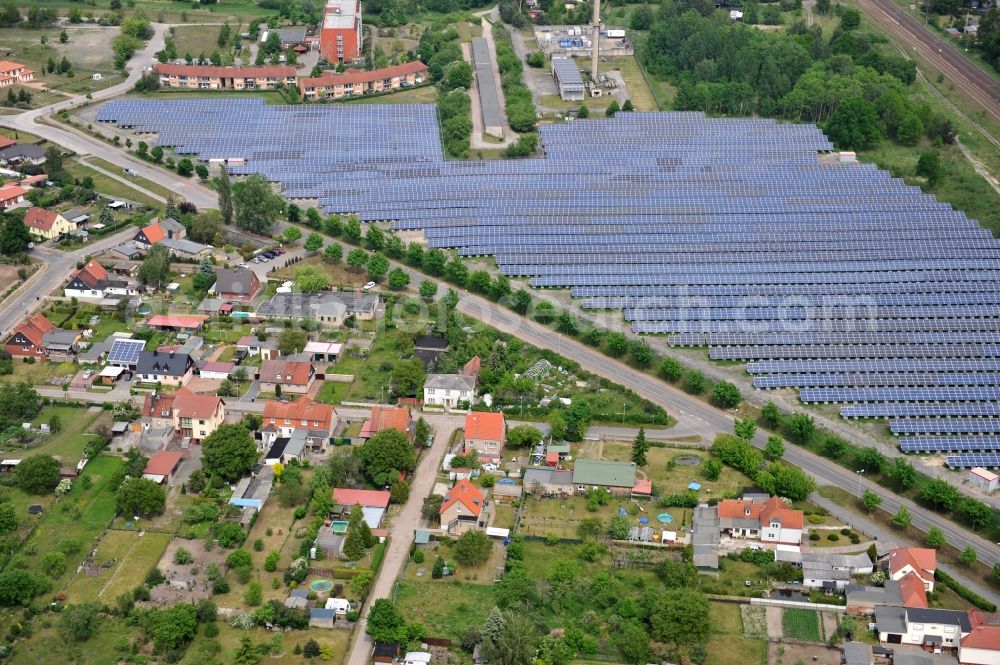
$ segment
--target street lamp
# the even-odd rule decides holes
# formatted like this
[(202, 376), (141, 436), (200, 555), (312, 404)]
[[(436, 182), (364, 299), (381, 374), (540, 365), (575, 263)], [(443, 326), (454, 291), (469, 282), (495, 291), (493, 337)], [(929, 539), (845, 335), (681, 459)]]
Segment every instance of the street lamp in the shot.
[(858, 499), (861, 499), (862, 487), (862, 477), (865, 472), (865, 469), (862, 469), (855, 472), (858, 474), (858, 494), (857, 492)]

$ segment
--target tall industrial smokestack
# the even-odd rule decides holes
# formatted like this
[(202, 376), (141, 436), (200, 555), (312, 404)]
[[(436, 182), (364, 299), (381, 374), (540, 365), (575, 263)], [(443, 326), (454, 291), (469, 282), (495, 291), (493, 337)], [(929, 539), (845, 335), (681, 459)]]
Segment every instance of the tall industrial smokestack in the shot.
[(599, 49), (600, 27), (600, 0), (594, 0), (593, 6), (592, 29), (592, 58), (591, 69), (592, 85), (598, 85), (598, 67)]

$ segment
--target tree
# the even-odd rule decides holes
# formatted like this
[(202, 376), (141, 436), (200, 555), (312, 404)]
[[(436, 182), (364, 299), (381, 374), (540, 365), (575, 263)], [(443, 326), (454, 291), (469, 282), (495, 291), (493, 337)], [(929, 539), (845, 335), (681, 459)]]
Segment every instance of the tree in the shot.
[(933, 149), (929, 149), (922, 152), (921, 153), (916, 166), (916, 175), (926, 178), (927, 184), (929, 188), (935, 187), (940, 180), (943, 172), (941, 165), (939, 152)]
[(302, 655), (307, 658), (315, 658), (320, 656), (320, 646), (316, 640), (311, 638), (303, 645)]
[(880, 473), (885, 462), (884, 456), (874, 447), (865, 447), (855, 451), (855, 464), (869, 474)]
[(218, 476), (229, 482), (236, 481), (252, 469), (258, 458), (256, 447), (249, 431), (242, 424), (225, 424), (220, 426), (202, 442), (202, 463), (206, 473)]
[(645, 340), (642, 339), (630, 341), (628, 345), (628, 351), (630, 356), (637, 367), (646, 368), (652, 364), (655, 357), (651, 348)]
[(171, 257), (169, 249), (162, 245), (154, 245), (148, 251), (139, 268), (137, 276), (141, 283), (146, 285), (161, 286), (170, 282), (170, 273)]
[(253, 174), (245, 179), (235, 183), (231, 187), (232, 193), (233, 208), (237, 225), (241, 228), (254, 233), (269, 234), (273, 223), (281, 214), (284, 208), (284, 201), (270, 189), (270, 185), (261, 174)]
[(419, 289), (419, 295), (423, 298), (429, 300), (433, 298), (436, 294), (438, 289), (438, 284), (430, 280), (425, 280), (421, 282)]
[(43, 575), (29, 572), (19, 569), (10, 568), (0, 574), (0, 606), (28, 605), (33, 598), (49, 591), (52, 585), (50, 580)]
[(928, 532), (926, 540), (928, 546), (934, 549), (939, 549), (944, 546), (946, 542), (944, 534), (938, 526), (932, 526)]
[(192, 604), (180, 603), (166, 609), (152, 610), (145, 617), (146, 626), (153, 638), (155, 649), (160, 652), (168, 652), (174, 650), (190, 641), (195, 635), (198, 625), (198, 608)]
[(746, 419), (736, 419), (734, 423), (734, 432), (737, 437), (745, 441), (751, 441), (754, 437), (756, 433), (756, 424), (752, 419), (748, 418)]
[(287, 356), (296, 354), (302, 352), (308, 340), (307, 334), (303, 330), (285, 329), (280, 334), (278, 338), (278, 349), (281, 355)]
[(905, 506), (901, 506), (896, 514), (891, 518), (891, 522), (898, 528), (904, 529), (910, 526), (912, 519), (908, 510)]
[(698, 590), (684, 588), (669, 589), (660, 595), (653, 607), (650, 616), (651, 634), (654, 640), (668, 642), (677, 645), (692, 645), (702, 643), (707, 636), (710, 627), (708, 598)]
[(767, 427), (774, 428), (780, 424), (780, 414), (777, 407), (774, 403), (769, 401), (761, 408), (761, 419)]
[(343, 549), (343, 556), (350, 561), (359, 561), (364, 555), (366, 547), (365, 537), (362, 531), (362, 525), (365, 524), (360, 506), (356, 504), (352, 509), (344, 542)]
[(783, 439), (780, 436), (772, 435), (768, 439), (765, 445), (764, 452), (764, 457), (770, 461), (774, 461), (782, 458), (784, 454), (785, 448)]
[(366, 267), (367, 274), (370, 280), (375, 281), (379, 281), (387, 274), (390, 265), (387, 257), (380, 253), (376, 252), (369, 257)]
[(683, 369), (679, 362), (674, 357), (664, 357), (658, 369), (658, 375), (664, 380), (672, 383), (677, 381), (683, 375)]
[(838, 436), (830, 434), (826, 436), (823, 442), (822, 449), (823, 453), (832, 459), (838, 459), (843, 456), (847, 449), (847, 443)]
[(809, 441), (815, 431), (815, 424), (813, 418), (807, 414), (801, 412), (797, 412), (789, 418), (787, 426), (789, 436), (795, 442), (801, 445)]
[(375, 600), (370, 609), (366, 628), (366, 632), (375, 642), (409, 642), (405, 637), (406, 622), (402, 615), (390, 599), (380, 598)]
[(329, 261), (333, 263), (340, 263), (343, 257), (343, 246), (339, 243), (331, 243), (324, 249), (324, 257)]
[(868, 512), (870, 513), (882, 504), (882, 497), (870, 490), (865, 490), (862, 499), (863, 504)]
[(619, 357), (627, 351), (628, 345), (628, 341), (624, 334), (616, 332), (611, 332), (606, 336), (605, 340), (609, 354), (614, 357)]
[(66, 571), (66, 556), (63, 552), (51, 551), (42, 556), (41, 561), (42, 570), (53, 579), (57, 579), (63, 575)]
[(902, 490), (906, 490), (913, 486), (916, 482), (917, 477), (916, 472), (912, 465), (907, 461), (900, 457), (893, 460), (886, 468), (886, 475)]
[(218, 203), (220, 212), (222, 216), (222, 221), (224, 225), (231, 225), (234, 220), (234, 205), (232, 187), (227, 168), (223, 165), (220, 170), (220, 173), (215, 183), (218, 194)]
[(644, 428), (640, 427), (632, 445), (632, 462), (637, 466), (644, 467), (647, 463), (647, 453), (650, 445), (646, 439)]
[(939, 479), (931, 479), (922, 484), (919, 489), (918, 498), (923, 502), (931, 505), (937, 510), (942, 510), (950, 511), (956, 508), (960, 499), (960, 495), (957, 489), (947, 481)]
[(95, 603), (83, 603), (75, 605), (69, 605), (63, 608), (59, 615), (59, 632), (65, 639), (77, 642), (87, 641), (98, 629), (100, 624), (100, 606)]
[(987, 525), (991, 518), (992, 512), (989, 506), (971, 497), (963, 497), (959, 502), (956, 511), (961, 518), (972, 526), (974, 530)]
[(391, 289), (396, 290), (400, 290), (409, 285), (410, 279), (409, 275), (400, 268), (395, 268), (388, 274), (388, 284)]
[(330, 279), (328, 275), (316, 265), (308, 264), (296, 269), (294, 273), (294, 281), (299, 290), (303, 293), (313, 293), (326, 290), (330, 288)]
[(363, 248), (355, 248), (350, 251), (347, 256), (347, 266), (356, 272), (360, 272), (368, 264), (368, 254)]
[(194, 166), (192, 162), (189, 158), (182, 158), (177, 165), (177, 174), (180, 176), (188, 177), (193, 174), (194, 170)]
[(425, 378), (425, 374), (423, 362), (416, 358), (406, 361), (398, 362), (394, 368), (391, 375), (393, 393), (399, 395), (415, 395), (418, 389), (423, 385)]
[(685, 371), (682, 382), (682, 387), (684, 391), (695, 395), (703, 393), (707, 385), (707, 381), (705, 377), (699, 370), (691, 370)]
[(1000, 583), (1000, 561), (993, 566), (992, 571), (992, 575), (995, 582)]
[(416, 460), (416, 454), (406, 435), (396, 430), (383, 430), (365, 442), (357, 451), (364, 473), (375, 485), (382, 486), (391, 485), (398, 476), (399, 471), (411, 471), (415, 468)]
[(0, 536), (14, 532), (18, 527), (18, 520), (16, 515), (16, 511), (13, 505), (9, 503), (4, 503), (0, 505)]
[(291, 225), (286, 228), (283, 234), (284, 243), (290, 245), (298, 241), (302, 236), (302, 231), (297, 226)]
[(116, 492), (116, 503), (119, 513), (127, 517), (132, 515), (148, 518), (152, 516), (162, 514), (165, 508), (166, 493), (159, 483), (140, 477), (133, 477), (124, 481)]
[(717, 481), (721, 474), (722, 470), (722, 464), (717, 458), (711, 458), (706, 461), (704, 471), (705, 478), (710, 481)]
[(975, 549), (970, 545), (960, 554), (959, 559), (962, 564), (967, 567), (972, 567), (976, 562), (978, 557)]
[(611, 538), (618, 540), (622, 540), (628, 537), (628, 534), (631, 527), (631, 523), (628, 517), (616, 514), (610, 520), (608, 529), (608, 533)]
[(734, 408), (739, 405), (742, 397), (738, 388), (730, 382), (726, 381), (721, 381), (716, 383), (712, 390), (711, 399), (713, 403), (722, 408)]
[(489, 558), (492, 548), (492, 543), (483, 531), (477, 530), (468, 530), (456, 542), (454, 548), (454, 555), (459, 564), (471, 566), (477, 566), (486, 562)]
[(15, 470), (16, 485), (26, 493), (39, 495), (48, 493), (54, 490), (59, 481), (59, 463), (54, 457), (43, 455), (35, 455), (24, 459), (18, 464)]
[(616, 113), (622, 109), (617, 101), (618, 100), (613, 100), (607, 108), (604, 114), (608, 117), (614, 117)]
[(507, 437), (506, 446), (513, 448), (528, 448), (542, 441), (543, 436), (540, 430), (530, 425), (519, 425), (510, 429), (507, 433)]
[(15, 217), (11, 216), (5, 219), (0, 230), (0, 252), (3, 256), (12, 257), (27, 252), (29, 245), (32, 241), (31, 235), (26, 225)]
[(824, 128), (830, 139), (841, 148), (852, 150), (859, 150), (869, 146), (882, 138), (882, 131), (876, 108), (873, 103), (858, 97), (852, 97), (842, 102), (833, 113)]
[(318, 251), (323, 246), (323, 237), (319, 234), (314, 232), (309, 234), (304, 244), (304, 249), (310, 252)]

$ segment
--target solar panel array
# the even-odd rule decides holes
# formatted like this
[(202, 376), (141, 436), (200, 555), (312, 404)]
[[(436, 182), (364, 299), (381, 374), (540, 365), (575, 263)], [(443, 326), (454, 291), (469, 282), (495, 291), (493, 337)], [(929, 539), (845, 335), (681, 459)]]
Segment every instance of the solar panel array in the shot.
[(107, 362), (129, 365), (137, 363), (140, 355), (145, 345), (145, 340), (121, 339), (117, 339), (113, 341), (107, 357)]
[(674, 345), (707, 346), (713, 359), (745, 360), (758, 388), (806, 388), (802, 398), (841, 403), (850, 417), (886, 417), (909, 451), (935, 451), (935, 441), (947, 442), (948, 451), (978, 451), (985, 438), (1000, 433), (996, 394), (1000, 372), (1000, 243), (968, 217), (874, 166), (818, 156), (833, 147), (815, 126), (780, 124), (768, 119), (711, 119), (697, 113), (626, 113), (539, 128), (543, 157), (518, 160), (445, 161), (432, 106), (391, 105), (268, 106), (258, 99), (204, 100), (119, 100), (103, 105), (97, 119), (156, 133), (155, 142), (201, 158), (245, 158), (234, 174), (258, 172), (281, 184), (289, 198), (316, 199), (329, 212), (358, 213), (363, 221), (391, 221), (396, 230), (422, 230), (430, 247), (455, 248), (463, 256), (492, 255), (503, 274), (528, 277), (535, 287), (570, 288), (585, 308), (622, 310), (636, 333), (667, 334)]
[(989, 468), (993, 468), (1000, 467), (1000, 454), (996, 453), (963, 453), (958, 455), (948, 456), (946, 462), (949, 467), (954, 469), (961, 468), (972, 468), (976, 467)]

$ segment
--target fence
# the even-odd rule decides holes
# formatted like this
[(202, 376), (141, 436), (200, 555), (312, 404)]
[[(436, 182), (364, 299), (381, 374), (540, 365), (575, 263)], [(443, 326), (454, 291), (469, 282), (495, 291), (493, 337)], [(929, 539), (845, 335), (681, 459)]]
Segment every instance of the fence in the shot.
[(224, 232), (223, 236), (226, 242), (234, 245), (241, 246), (247, 245), (252, 246), (256, 249), (269, 245), (275, 244), (272, 239), (262, 236), (251, 234), (227, 227)]
[(846, 613), (846, 606), (798, 601), (785, 600), (769, 598), (750, 598), (750, 604), (758, 606), (806, 609), (818, 611), (822, 612), (827, 611), (842, 613)]

